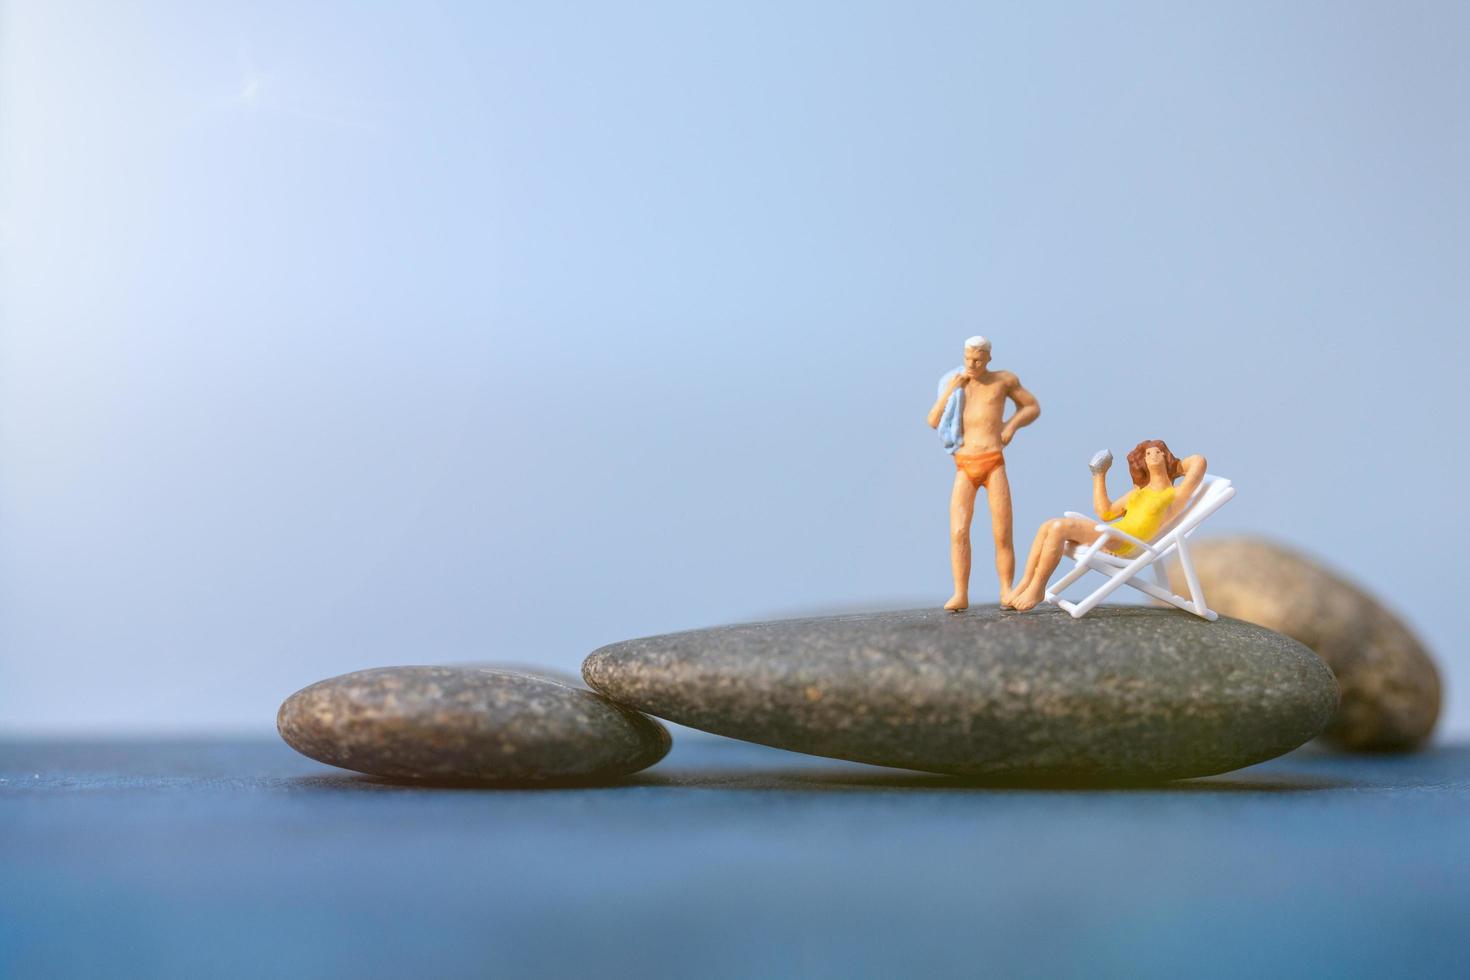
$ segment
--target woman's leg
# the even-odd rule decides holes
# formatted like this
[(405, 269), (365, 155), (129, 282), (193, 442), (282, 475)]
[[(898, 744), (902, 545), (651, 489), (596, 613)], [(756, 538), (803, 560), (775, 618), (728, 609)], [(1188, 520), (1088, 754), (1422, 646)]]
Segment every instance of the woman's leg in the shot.
[(1008, 606), (1010, 598), (1025, 591), (1029, 585), (1032, 576), (1038, 563), (1042, 546), (1049, 529), (1051, 521), (1043, 523), (1039, 528), (1034, 538), (1028, 554), (1026, 566), (1019, 582), (1015, 587), (1002, 598), (1002, 606)]
[(1034, 607), (1044, 598), (1046, 586), (1062, 557), (1064, 546), (1068, 541), (1078, 544), (1089, 544), (1099, 537), (1094, 524), (1079, 518), (1064, 518), (1047, 521), (1039, 548), (1032, 549), (1036, 555), (1036, 562), (1029, 575), (1024, 590), (1019, 590), (1011, 596), (1009, 604), (1012, 608), (1023, 611)]

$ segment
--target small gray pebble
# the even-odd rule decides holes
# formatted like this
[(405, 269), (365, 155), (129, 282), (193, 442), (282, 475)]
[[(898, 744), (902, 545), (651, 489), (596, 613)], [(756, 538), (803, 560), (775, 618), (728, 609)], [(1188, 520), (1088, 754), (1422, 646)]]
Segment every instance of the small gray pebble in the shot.
[(377, 776), (428, 781), (518, 782), (607, 779), (635, 772), (655, 763), (670, 750), (670, 735), (661, 724), (592, 692), (544, 677), (505, 669), (468, 666), (401, 666), (363, 670), (320, 681), (292, 695), (280, 706), (277, 722), (279, 733), (295, 750), (321, 762)]

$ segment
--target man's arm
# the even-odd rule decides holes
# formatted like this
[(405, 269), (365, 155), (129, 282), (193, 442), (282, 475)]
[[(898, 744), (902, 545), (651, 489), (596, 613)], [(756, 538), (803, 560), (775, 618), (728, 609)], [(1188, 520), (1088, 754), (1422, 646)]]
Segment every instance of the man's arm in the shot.
[(1001, 432), (1001, 442), (1003, 446), (1009, 445), (1017, 430), (1034, 422), (1040, 415), (1039, 401), (1021, 385), (1017, 377), (1008, 395), (1017, 408), (1010, 419), (1006, 421)]
[(964, 383), (967, 378), (965, 371), (959, 371), (950, 381), (946, 388), (941, 394), (928, 415), (927, 421), (929, 426), (937, 429), (941, 421), (946, 403), (956, 387)]

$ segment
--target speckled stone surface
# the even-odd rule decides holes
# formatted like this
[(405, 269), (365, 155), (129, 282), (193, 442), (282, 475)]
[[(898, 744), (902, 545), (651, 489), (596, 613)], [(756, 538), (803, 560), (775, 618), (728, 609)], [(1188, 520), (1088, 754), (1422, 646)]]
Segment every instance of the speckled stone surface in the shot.
[[(1192, 557), (1209, 605), (1219, 612), (1270, 628), (1299, 640), (1323, 658), (1335, 674), (1342, 692), (1341, 707), (1325, 733), (1328, 739), (1346, 748), (1368, 751), (1409, 750), (1422, 745), (1432, 732), (1440, 711), (1442, 685), (1432, 657), (1410, 630), (1366, 591), (1296, 551), (1260, 538), (1235, 537), (1204, 540), (1192, 547)], [(1181, 571), (1173, 569), (1176, 591), (1184, 588)]]
[(281, 705), (276, 724), (283, 739), (300, 753), (322, 762), (376, 776), (426, 781), (513, 782), (610, 779), (640, 770), (660, 760), (670, 748), (670, 735), (662, 725), (590, 691), (563, 684), (549, 678), (498, 668), (463, 666), (403, 666), (362, 670), (321, 681), (293, 694)]
[(1079, 621), (1051, 608), (1021, 614), (987, 607), (955, 615), (935, 609), (747, 624), (636, 639), (606, 646), (589, 655), (582, 670), (591, 687), (649, 714), (715, 733), (806, 753), (889, 766), (1017, 781), (1134, 782), (1222, 773), (1277, 756), (1315, 737), (1333, 716), (1339, 693), (1324, 663), (1298, 642), (1257, 626), (1224, 618), (1212, 624), (1181, 612), (1131, 607), (1103, 607)]

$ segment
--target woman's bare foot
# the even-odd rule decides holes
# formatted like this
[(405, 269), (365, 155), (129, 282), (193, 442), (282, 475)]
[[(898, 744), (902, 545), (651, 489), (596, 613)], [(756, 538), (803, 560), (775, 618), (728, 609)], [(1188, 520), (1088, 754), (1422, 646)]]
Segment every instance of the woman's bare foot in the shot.
[(1029, 588), (1011, 596), (1008, 603), (1010, 607), (1018, 611), (1026, 611), (1036, 606), (1044, 597), (1044, 589), (1038, 588)]
[(1013, 599), (1027, 590), (1029, 583), (1028, 577), (1015, 586), (1002, 592), (1000, 603), (1001, 608), (1013, 608)]
[(957, 593), (944, 604), (944, 609), (951, 612), (959, 612), (968, 608), (968, 598), (967, 594)]

